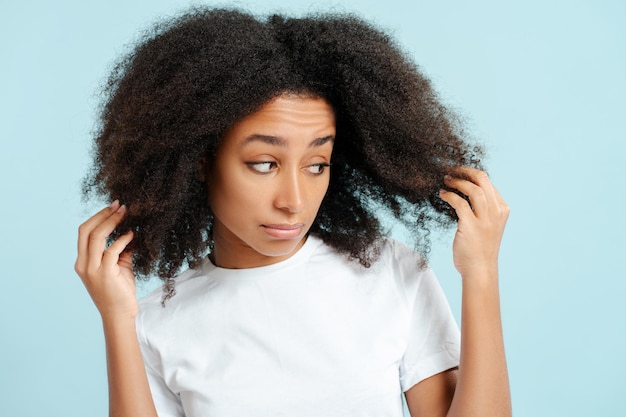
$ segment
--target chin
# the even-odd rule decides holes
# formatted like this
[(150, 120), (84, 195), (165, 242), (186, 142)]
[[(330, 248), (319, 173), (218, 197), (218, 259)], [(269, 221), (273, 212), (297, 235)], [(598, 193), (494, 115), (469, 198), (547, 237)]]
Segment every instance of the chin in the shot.
[(299, 248), (304, 242), (304, 237), (296, 239), (274, 240), (261, 244), (254, 248), (258, 253), (264, 256), (271, 257), (281, 257), (286, 256), (291, 254)]

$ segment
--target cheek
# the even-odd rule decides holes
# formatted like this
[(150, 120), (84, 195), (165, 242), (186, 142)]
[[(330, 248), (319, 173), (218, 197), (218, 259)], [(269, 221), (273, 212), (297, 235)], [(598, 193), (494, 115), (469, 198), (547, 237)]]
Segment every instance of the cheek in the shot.
[(326, 196), (328, 189), (328, 184), (326, 184), (326, 186), (320, 188), (316, 194), (316, 198), (318, 207), (320, 206), (323, 200)]
[(330, 176), (327, 176), (326, 179), (319, 187), (316, 194), (320, 200), (320, 201), (327, 195), (330, 183)]
[(224, 175), (215, 176), (209, 190), (209, 202), (214, 212), (217, 210), (229, 217), (237, 216), (250, 211), (260, 202), (261, 194), (259, 190), (258, 184), (254, 184), (249, 181), (244, 181), (238, 173), (231, 172)]
[(307, 213), (308, 211), (310, 216), (316, 216), (323, 201), (326, 196), (328, 189), (328, 181), (324, 182), (311, 185), (306, 195)]

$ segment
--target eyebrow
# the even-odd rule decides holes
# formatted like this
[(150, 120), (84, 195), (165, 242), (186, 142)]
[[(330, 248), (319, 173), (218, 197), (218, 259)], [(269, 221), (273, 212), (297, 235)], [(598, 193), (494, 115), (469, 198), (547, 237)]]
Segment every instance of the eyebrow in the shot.
[[(241, 147), (253, 142), (259, 141), (271, 145), (276, 146), (287, 147), (287, 141), (280, 137), (266, 135), (254, 134), (249, 136), (245, 139), (241, 145)], [(316, 148), (321, 146), (329, 142), (334, 142), (335, 137), (331, 135), (323, 137), (314, 139), (308, 146), (310, 148)]]

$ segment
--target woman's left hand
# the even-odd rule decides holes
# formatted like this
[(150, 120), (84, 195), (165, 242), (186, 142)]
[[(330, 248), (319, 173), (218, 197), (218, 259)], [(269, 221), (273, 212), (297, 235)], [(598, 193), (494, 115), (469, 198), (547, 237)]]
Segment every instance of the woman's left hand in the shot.
[(453, 255), (455, 267), (463, 277), (475, 274), (483, 275), (484, 271), (497, 270), (498, 256), (501, 240), (509, 213), (509, 208), (489, 179), (486, 173), (477, 169), (466, 167), (461, 167), (454, 171), (453, 176), (448, 176), (444, 179), (446, 186), (459, 192), (467, 197), (469, 201), (452, 191), (440, 190), (440, 197), (449, 204), (455, 210), (458, 217), (458, 225), (453, 244)]

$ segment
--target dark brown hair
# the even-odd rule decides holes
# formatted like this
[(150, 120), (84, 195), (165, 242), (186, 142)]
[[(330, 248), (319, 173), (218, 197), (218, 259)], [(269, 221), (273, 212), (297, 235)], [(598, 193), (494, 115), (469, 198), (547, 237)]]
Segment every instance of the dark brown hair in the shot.
[(285, 92), (304, 93), (325, 98), (336, 111), (337, 131), (329, 189), (310, 233), (367, 266), (376, 258), (373, 243), (383, 235), (380, 211), (385, 208), (413, 232), (421, 252), (428, 252), (428, 233), (433, 227), (446, 226), (455, 220), (454, 214), (438, 196), (445, 174), (461, 165), (480, 166), (480, 149), (464, 138), (457, 118), (439, 102), (429, 82), (386, 34), (351, 15), (325, 15), (302, 18), (286, 18), (275, 14), (264, 21), (237, 10), (194, 9), (179, 17), (156, 25), (113, 70), (104, 89), (104, 102), (95, 142), (93, 170), (84, 183), (84, 194), (94, 193), (126, 203), (129, 214), (112, 238), (131, 228), (136, 232), (133, 244), (135, 270), (140, 277), (155, 274), (168, 280), (186, 264), (193, 266), (208, 253), (211, 237), (211, 216), (205, 186), (198, 178), (198, 163), (204, 155), (213, 155), (226, 129), (273, 98)]

